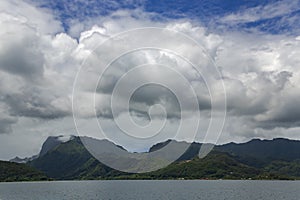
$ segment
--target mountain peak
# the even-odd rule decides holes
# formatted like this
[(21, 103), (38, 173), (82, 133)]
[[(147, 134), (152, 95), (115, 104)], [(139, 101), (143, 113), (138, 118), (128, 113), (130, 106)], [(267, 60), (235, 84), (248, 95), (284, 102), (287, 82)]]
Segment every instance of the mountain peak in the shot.
[(73, 135), (60, 135), (58, 136), (49, 136), (43, 144), (41, 150), (39, 154), (39, 156), (43, 156), (44, 155), (50, 150), (58, 146), (63, 143), (67, 142), (75, 138), (75, 136)]

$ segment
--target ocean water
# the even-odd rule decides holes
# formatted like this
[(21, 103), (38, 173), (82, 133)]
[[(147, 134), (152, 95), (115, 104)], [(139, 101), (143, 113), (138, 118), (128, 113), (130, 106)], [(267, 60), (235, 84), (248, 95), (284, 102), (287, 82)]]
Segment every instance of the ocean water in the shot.
[(0, 183), (0, 200), (62, 200), (66, 199), (79, 200), (151, 200), (149, 199), (165, 200), (169, 199), (176, 200), (186, 199), (191, 200), (195, 199), (204, 200), (275, 200), (300, 200), (300, 181), (227, 181), (223, 180), (217, 181), (184, 180), (164, 181), (146, 181), (142, 180), (132, 181), (123, 180), (117, 181), (72, 181), (34, 182), (12, 183)]

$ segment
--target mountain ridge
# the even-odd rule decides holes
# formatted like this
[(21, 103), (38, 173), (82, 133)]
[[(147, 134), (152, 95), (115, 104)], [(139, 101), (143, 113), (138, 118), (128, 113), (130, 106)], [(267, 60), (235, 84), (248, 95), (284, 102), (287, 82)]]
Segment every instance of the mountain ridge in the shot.
[[(184, 154), (173, 163), (162, 169), (152, 172), (137, 174), (127, 173), (112, 169), (100, 162), (95, 158), (86, 150), (79, 137), (75, 137), (71, 140), (61, 144), (50, 150), (44, 155), (27, 164), (45, 173), (48, 177), (60, 180), (83, 180), (106, 179), (175, 179), (179, 178), (192, 179), (287, 179), (300, 179), (300, 141), (285, 139), (261, 140), (257, 139), (244, 143), (237, 144), (235, 143), (230, 143), (223, 145), (218, 145), (205, 157), (201, 159), (197, 156), (202, 145), (201, 143), (191, 143), (189, 147)], [(166, 141), (152, 146), (148, 152), (153, 152), (158, 151), (172, 141)], [(265, 150), (274, 154), (264, 154)], [(117, 147), (114, 143), (109, 142), (108, 145), (114, 145)], [(290, 144), (295, 147), (289, 148)], [(278, 154), (281, 150), (285, 150), (279, 154)]]
[[(9, 160), (11, 162), (21, 163), (25, 163), (33, 160), (40, 156), (42, 156), (45, 154), (51, 149), (61, 144), (62, 143), (67, 142), (75, 138), (80, 138), (79, 136), (69, 135), (60, 135), (56, 136), (49, 136), (42, 145), (41, 149), (39, 153), (30, 157), (21, 158), (17, 156)], [(281, 138), (265, 139), (255, 138), (245, 142), (241, 142), (239, 143), (235, 142), (231, 142), (222, 144), (214, 145), (215, 148), (220, 148), (227, 146), (237, 146), (250, 144), (254, 142), (265, 142), (280, 141), (299, 142), (300, 144), (300, 140), (297, 140), (285, 138)], [(162, 148), (171, 142), (171, 141), (188, 143), (188, 144), (201, 147), (204, 144), (200, 142), (195, 142), (189, 143), (185, 141), (180, 141), (168, 139), (169, 140), (159, 142), (155, 144), (152, 145), (146, 153), (150, 153), (158, 150)], [(123, 146), (119, 145), (116, 144), (111, 141), (107, 140), (109, 142), (111, 142), (116, 146), (123, 150), (127, 151)], [(64, 138), (69, 136), (69, 140), (63, 141), (59, 140), (59, 138)], [(99, 140), (91, 137), (87, 137), (92, 139)], [(86, 136), (85, 136), (81, 138), (85, 138)], [(300, 152), (299, 155), (300, 157)]]

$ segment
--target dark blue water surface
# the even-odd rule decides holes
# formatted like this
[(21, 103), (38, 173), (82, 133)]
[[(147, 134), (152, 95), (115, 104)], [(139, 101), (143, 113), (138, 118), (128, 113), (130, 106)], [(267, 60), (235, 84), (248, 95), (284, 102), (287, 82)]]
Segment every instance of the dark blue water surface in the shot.
[(59, 182), (35, 182), (13, 183), (0, 183), (0, 200), (61, 200), (65, 199), (82, 200), (91, 200), (95, 199), (108, 200), (110, 199), (115, 200), (119, 199), (124, 200), (145, 200), (152, 199), (163, 200), (172, 199), (176, 200), (187, 199), (192, 200), (196, 199), (205, 200), (253, 200), (300, 200), (300, 181), (222, 181), (197, 181), (177, 180), (175, 181), (81, 181)]

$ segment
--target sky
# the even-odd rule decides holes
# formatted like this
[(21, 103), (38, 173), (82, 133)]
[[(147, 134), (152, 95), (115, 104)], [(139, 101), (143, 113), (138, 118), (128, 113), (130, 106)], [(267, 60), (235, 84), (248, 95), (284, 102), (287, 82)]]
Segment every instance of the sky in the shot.
[[(52, 135), (87, 135), (93, 137), (109, 139), (131, 151), (144, 151), (157, 142), (172, 138), (179, 140), (217, 143), (244, 142), (256, 138), (269, 139), (281, 137), (300, 140), (300, 120), (300, 0), (270, 1), (224, 1), (219, 0), (207, 1), (163, 1), (155, 2), (140, 0), (112, 1), (104, 0), (95, 1), (21, 0), (2, 0), (0, 7), (0, 158), (5, 160), (18, 156), (23, 157), (37, 154), (46, 138)], [(135, 87), (143, 82), (143, 87)], [(181, 134), (176, 135), (178, 128)]]

